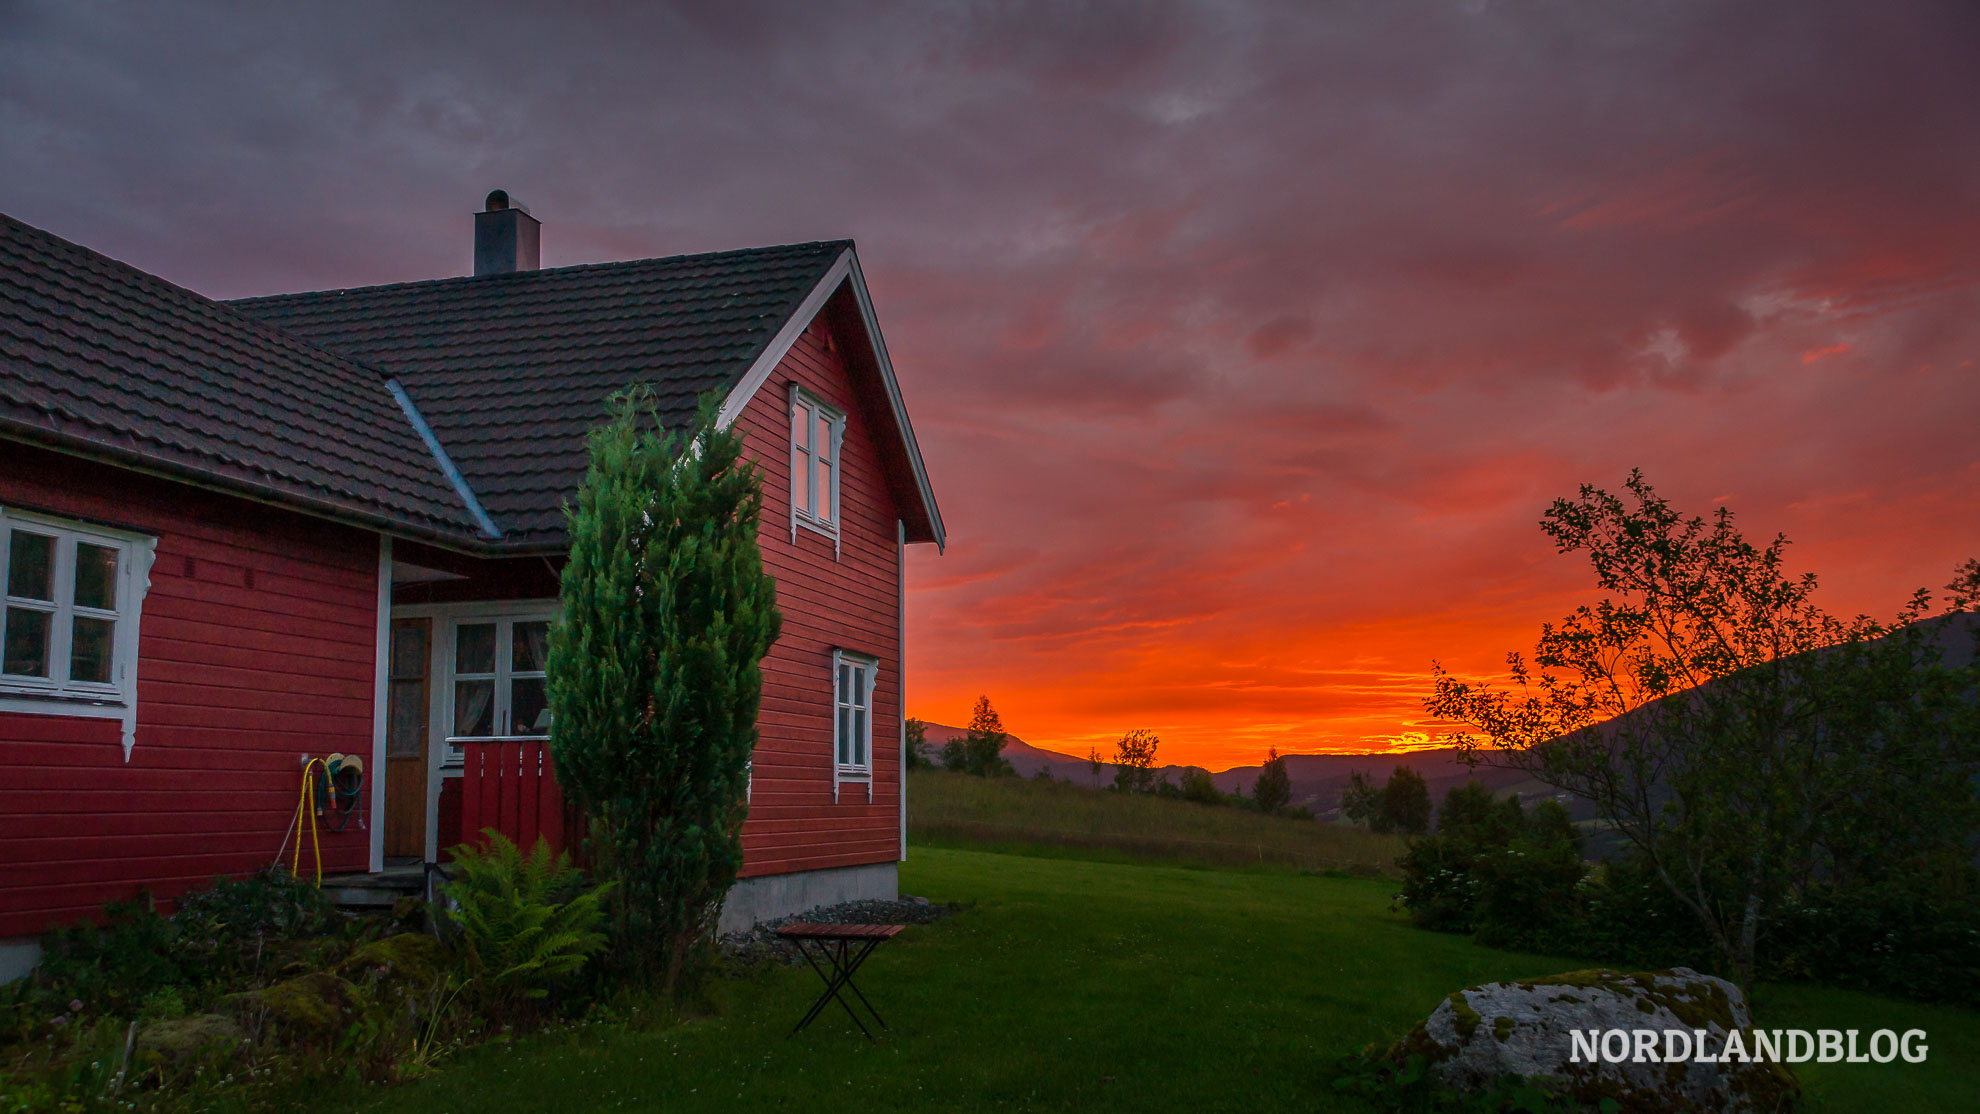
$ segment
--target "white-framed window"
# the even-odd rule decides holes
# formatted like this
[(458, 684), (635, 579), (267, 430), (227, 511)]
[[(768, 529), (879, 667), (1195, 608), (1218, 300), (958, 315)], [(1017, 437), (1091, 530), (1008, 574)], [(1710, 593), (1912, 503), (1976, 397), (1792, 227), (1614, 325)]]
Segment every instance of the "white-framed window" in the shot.
[(0, 508), (0, 707), (8, 711), (123, 718), (125, 722), (124, 745), (128, 759), (134, 719), (139, 614), (155, 538), (32, 513)]
[(835, 538), (839, 537), (841, 452), (846, 416), (793, 383), (790, 389), (792, 440), (791, 473), (792, 535), (795, 541), (797, 527), (804, 526)]
[(459, 620), (452, 628), (450, 671), (453, 685), (445, 763), (456, 766), (464, 760), (458, 739), (543, 738), (549, 735), (550, 713), (547, 698), (546, 668), (550, 619), (492, 617)]
[(834, 651), (832, 660), (834, 692), (835, 790), (837, 781), (870, 779), (872, 770), (873, 697), (877, 683), (878, 661), (870, 657), (843, 649)]

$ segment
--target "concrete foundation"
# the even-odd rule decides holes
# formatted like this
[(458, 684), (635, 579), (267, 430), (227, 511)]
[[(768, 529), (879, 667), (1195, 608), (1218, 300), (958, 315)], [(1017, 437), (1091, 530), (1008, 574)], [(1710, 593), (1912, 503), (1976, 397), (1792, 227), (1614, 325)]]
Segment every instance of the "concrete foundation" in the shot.
[(720, 933), (745, 931), (759, 922), (789, 916), (809, 909), (858, 900), (895, 900), (898, 896), (898, 862), (874, 864), (754, 877), (738, 881), (730, 890), (717, 924)]
[(0, 986), (28, 975), (39, 963), (42, 952), (39, 942), (31, 937), (30, 938), (0, 939)]

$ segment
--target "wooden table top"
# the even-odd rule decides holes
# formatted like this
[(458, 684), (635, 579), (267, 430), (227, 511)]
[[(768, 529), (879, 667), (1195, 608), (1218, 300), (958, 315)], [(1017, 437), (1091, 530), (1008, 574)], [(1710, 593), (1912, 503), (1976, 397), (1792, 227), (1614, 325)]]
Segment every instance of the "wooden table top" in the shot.
[(776, 928), (777, 935), (797, 939), (887, 939), (897, 934), (908, 926), (895, 924), (826, 924), (799, 922)]

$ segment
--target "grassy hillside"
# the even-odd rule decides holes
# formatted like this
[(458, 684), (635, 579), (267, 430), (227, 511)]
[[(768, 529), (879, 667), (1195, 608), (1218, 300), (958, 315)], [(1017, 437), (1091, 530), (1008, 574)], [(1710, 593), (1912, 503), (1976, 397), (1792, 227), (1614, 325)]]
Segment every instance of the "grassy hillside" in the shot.
[(939, 771), (918, 771), (910, 775), (908, 799), (910, 838), (933, 845), (1002, 848), (1060, 848), (1105, 858), (1173, 861), (1211, 865), (1269, 865), (1369, 874), (1388, 873), (1403, 844), (1399, 838), (1373, 835), (1357, 828), (1266, 816), (1243, 810), (1024, 779), (986, 779)]
[[(803, 1111), (807, 1114), (890, 1111), (1302, 1112), (1363, 1110), (1326, 1090), (1328, 1068), (1340, 1055), (1398, 1036), (1453, 990), (1476, 983), (1551, 974), (1577, 967), (1573, 961), (1487, 950), (1458, 937), (1421, 932), (1389, 908), (1391, 883), (1274, 871), (1208, 871), (912, 847), (901, 877), (907, 891), (971, 904), (950, 921), (910, 929), (863, 968), (860, 985), (892, 1026), (886, 1041), (869, 1045), (835, 1007), (796, 1039), (785, 1035), (818, 990), (817, 977), (804, 967), (717, 981), (715, 1015), (649, 1033), (591, 1025), (478, 1049), (447, 1063), (430, 1080), (381, 1090), (332, 1085), (294, 1097), (311, 1111), (543, 1113)], [(1926, 1064), (1801, 1064), (1814, 1113), (1967, 1110), (1980, 1086), (1980, 1015), (1838, 991), (1762, 986), (1756, 1015), (1766, 1027), (1926, 1029), (1930, 1038)]]

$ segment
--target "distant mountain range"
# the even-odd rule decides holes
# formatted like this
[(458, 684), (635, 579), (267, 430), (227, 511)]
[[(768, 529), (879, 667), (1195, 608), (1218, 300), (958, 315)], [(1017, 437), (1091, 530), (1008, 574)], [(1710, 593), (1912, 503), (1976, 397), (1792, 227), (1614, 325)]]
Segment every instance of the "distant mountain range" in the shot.
[[(1426, 778), (1434, 801), (1440, 801), (1447, 790), (1475, 778), (1501, 793), (1518, 790), (1528, 801), (1553, 792), (1517, 771), (1483, 766), (1473, 769), (1465, 765), (1455, 750), (1446, 748), (1402, 753), (1320, 754), (1289, 754), (1284, 756), (1292, 786), (1292, 804), (1308, 806), (1321, 820), (1337, 816), (1341, 797), (1352, 771), (1365, 771), (1379, 783), (1386, 780), (1397, 765), (1408, 764)], [(1003, 753), (1021, 777), (1032, 777), (1043, 767), (1055, 778), (1089, 786), (1112, 785), (1116, 766), (1105, 762), (1096, 776), (1088, 759), (1030, 745), (1017, 737), (1010, 735)], [(1249, 797), (1262, 767), (1257, 764), (1211, 772), (1213, 781), (1226, 793), (1241, 791)], [(944, 744), (967, 733), (961, 728), (932, 723), (927, 724), (928, 750), (937, 759)], [(1188, 766), (1171, 764), (1158, 767), (1158, 774), (1177, 784)]]

